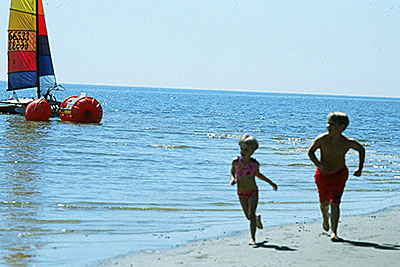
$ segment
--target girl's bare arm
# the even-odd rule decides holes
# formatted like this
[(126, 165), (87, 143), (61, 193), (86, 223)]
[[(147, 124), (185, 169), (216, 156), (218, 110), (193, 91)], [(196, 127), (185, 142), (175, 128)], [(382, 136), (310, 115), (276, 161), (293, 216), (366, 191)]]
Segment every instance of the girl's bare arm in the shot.
[(256, 168), (257, 168), (257, 172), (256, 177), (257, 177), (262, 180), (268, 183), (272, 186), (275, 191), (278, 189), (278, 186), (271, 180), (261, 173), (259, 171), (259, 165), (257, 165)]
[(235, 185), (236, 183), (236, 178), (235, 180), (236, 173), (235, 166), (234, 168), (235, 160), (233, 160), (231, 169), (230, 178), (230, 183), (231, 185)]

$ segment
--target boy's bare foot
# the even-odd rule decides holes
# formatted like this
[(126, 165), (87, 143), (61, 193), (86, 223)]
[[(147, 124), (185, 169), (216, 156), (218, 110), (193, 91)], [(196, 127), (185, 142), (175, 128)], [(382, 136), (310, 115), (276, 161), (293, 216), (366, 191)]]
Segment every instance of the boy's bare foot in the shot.
[(263, 226), (261, 220), (261, 215), (258, 215), (256, 216), (257, 228), (262, 229), (263, 229)]
[(333, 242), (340, 242), (342, 239), (338, 237), (335, 233), (331, 233), (330, 240)]
[(251, 239), (249, 242), (249, 245), (253, 246), (254, 244), (255, 246), (255, 240)]

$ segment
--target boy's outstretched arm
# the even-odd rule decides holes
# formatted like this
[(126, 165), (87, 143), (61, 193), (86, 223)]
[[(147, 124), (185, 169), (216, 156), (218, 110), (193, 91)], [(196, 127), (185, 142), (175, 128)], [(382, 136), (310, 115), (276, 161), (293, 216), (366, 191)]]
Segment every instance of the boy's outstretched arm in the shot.
[(364, 165), (365, 157), (365, 150), (363, 146), (356, 141), (354, 140), (353, 139), (350, 143), (350, 148), (354, 149), (354, 150), (358, 151), (359, 155), (359, 165), (357, 169), (355, 171), (353, 175), (359, 177), (357, 176), (361, 176), (362, 170)]

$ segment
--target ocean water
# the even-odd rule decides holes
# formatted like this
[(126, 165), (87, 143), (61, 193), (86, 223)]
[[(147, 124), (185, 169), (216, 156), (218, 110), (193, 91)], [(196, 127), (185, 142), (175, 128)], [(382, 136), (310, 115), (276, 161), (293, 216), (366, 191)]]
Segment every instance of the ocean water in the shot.
[[(313, 221), (320, 218), (318, 197), (313, 179), (315, 169), (307, 155), (307, 150), (314, 138), (326, 130), (326, 114), (338, 110), (349, 114), (350, 124), (345, 134), (358, 140), (366, 149), (366, 159), (363, 175), (359, 177), (350, 176), (342, 200), (342, 216), (364, 214), (400, 204), (400, 99), (364, 97), (331, 96), (175, 89), (80, 85), (65, 85), (67, 92), (56, 92), (59, 99), (85, 92), (102, 103), (104, 114), (101, 124), (74, 124), (53, 117), (49, 122), (27, 122), (22, 115), (0, 115), (0, 216), (0, 266), (88, 266), (119, 255), (150, 249), (163, 249), (184, 244), (193, 240), (233, 234), (249, 228), (239, 204), (235, 187), (229, 185), (229, 175), (232, 158), (239, 155), (238, 138), (245, 132), (255, 135), (261, 146), (253, 155), (261, 164), (261, 172), (278, 184), (279, 188), (276, 192), (265, 182), (258, 180), (260, 199), (258, 210), (262, 215), (264, 226)], [(358, 166), (358, 154), (351, 150), (347, 156), (347, 163), (351, 172)], [(0, 83), (2, 89), (1, 98), (8, 98), (4, 83)], [(268, 236), (268, 230), (263, 230), (262, 235)]]

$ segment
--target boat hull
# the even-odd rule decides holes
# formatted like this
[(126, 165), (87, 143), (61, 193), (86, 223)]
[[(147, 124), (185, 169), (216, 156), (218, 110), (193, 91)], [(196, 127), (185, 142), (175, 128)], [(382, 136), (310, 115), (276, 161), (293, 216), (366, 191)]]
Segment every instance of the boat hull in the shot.
[(32, 98), (24, 98), (22, 99), (15, 100), (15, 99), (8, 100), (4, 100), (0, 101), (0, 113), (7, 114), (24, 114), (26, 106), (32, 101), (35, 100)]
[[(18, 114), (23, 115), (25, 114), (25, 110), (28, 104), (34, 100), (34, 98), (21, 98), (23, 99), (14, 100), (16, 99), (8, 100), (4, 100), (0, 101), (0, 114)], [(58, 116), (59, 114), (57, 110), (62, 102), (56, 101), (48, 100), (49, 103), (52, 108), (52, 116)]]

